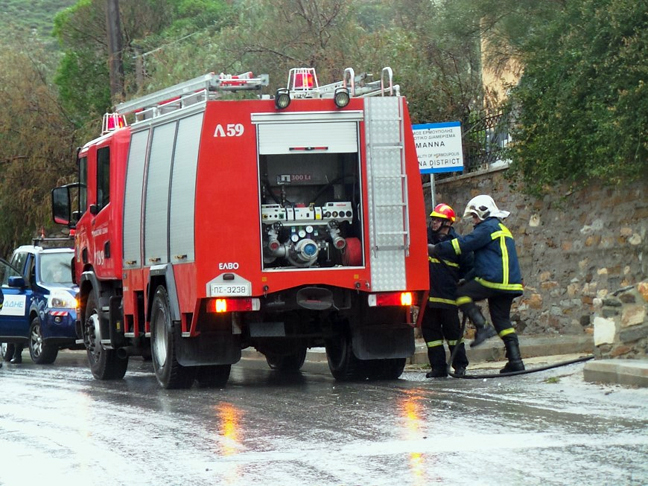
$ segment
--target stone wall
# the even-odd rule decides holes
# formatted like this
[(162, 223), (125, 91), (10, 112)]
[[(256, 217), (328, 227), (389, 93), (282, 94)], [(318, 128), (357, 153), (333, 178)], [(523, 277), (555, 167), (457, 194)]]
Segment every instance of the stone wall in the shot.
[(635, 285), (619, 290), (605, 298), (593, 300), (596, 310), (594, 317), (594, 331), (595, 357), (600, 358), (646, 358), (648, 354), (648, 280)]
[[(619, 289), (637, 284), (648, 277), (648, 180), (616, 188), (602, 186), (574, 187), (558, 187), (545, 197), (538, 199), (513, 190), (505, 178), (506, 168), (444, 179), (435, 183), (435, 201), (449, 203), (460, 216), (471, 198), (480, 194), (490, 194), (500, 208), (511, 212), (505, 223), (515, 237), (525, 285), (525, 295), (515, 301), (512, 317), (519, 334), (593, 334), (594, 299), (604, 299)], [(473, 230), (469, 220), (455, 224), (459, 233), (466, 234)], [(429, 210), (432, 203), (428, 184), (426, 191), (426, 199)]]

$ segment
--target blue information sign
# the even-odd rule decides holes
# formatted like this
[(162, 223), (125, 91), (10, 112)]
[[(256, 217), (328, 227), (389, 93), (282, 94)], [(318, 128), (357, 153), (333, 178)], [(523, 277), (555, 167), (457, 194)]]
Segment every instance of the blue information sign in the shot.
[(412, 125), (419, 164), (421, 173), (435, 173), (463, 171), (463, 159), (461, 129), (460, 122), (447, 122)]

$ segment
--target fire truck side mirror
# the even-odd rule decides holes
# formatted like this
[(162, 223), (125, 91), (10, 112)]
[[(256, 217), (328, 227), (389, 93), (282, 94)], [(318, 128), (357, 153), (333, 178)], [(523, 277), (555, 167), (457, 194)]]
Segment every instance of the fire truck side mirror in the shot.
[(99, 207), (95, 204), (91, 204), (89, 207), (89, 211), (93, 216), (97, 215), (99, 211)]
[(52, 203), (52, 213), (54, 223), (70, 226), (71, 221), (70, 193), (68, 185), (56, 188), (51, 191)]

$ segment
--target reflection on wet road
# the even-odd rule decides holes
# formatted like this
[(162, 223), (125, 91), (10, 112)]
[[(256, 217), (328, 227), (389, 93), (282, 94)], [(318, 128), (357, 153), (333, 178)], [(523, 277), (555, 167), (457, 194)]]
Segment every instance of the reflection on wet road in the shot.
[(101, 382), (92, 379), (82, 352), (66, 352), (54, 366), (37, 366), (30, 362), (0, 368), (0, 459), (0, 485), (36, 484), (97, 485), (275, 485), (296, 484), (321, 485), (515, 485), (648, 484), (648, 390), (590, 384), (582, 381), (582, 363), (521, 377), (486, 380), (426, 380), (422, 371), (406, 371), (400, 380), (388, 382), (337, 383), (322, 364), (307, 363), (301, 373), (283, 375), (269, 369), (264, 361), (245, 360), (233, 367), (230, 381), (224, 389), (160, 390), (148, 363), (132, 358), (125, 380)]

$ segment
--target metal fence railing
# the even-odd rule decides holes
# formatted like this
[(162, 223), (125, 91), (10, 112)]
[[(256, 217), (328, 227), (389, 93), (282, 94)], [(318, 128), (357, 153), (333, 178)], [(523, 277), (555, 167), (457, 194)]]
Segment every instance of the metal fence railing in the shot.
[(464, 161), (464, 173), (472, 172), (488, 168), (494, 164), (503, 160), (504, 150), (510, 139), (508, 113), (502, 111), (492, 114), (486, 113), (482, 116), (463, 126), (462, 138)]

